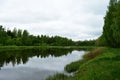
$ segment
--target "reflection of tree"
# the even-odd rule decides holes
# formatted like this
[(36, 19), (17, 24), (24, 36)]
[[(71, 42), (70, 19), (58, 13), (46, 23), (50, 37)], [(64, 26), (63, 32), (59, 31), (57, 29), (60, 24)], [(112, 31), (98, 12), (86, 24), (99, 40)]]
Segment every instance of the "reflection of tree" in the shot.
[(25, 64), (28, 62), (29, 58), (36, 56), (38, 57), (45, 58), (49, 56), (50, 55), (54, 57), (58, 57), (63, 55), (67, 55), (67, 54), (72, 52), (74, 50), (72, 49), (57, 48), (53, 48), (55, 49), (51, 48), (47, 48), (43, 49), (31, 49), (17, 50), (7, 50), (9, 51), (5, 50), (1, 50), (0, 53), (0, 68), (4, 66), (5, 63), (6, 65), (10, 63), (14, 64), (12, 65), (14, 66), (22, 63)]

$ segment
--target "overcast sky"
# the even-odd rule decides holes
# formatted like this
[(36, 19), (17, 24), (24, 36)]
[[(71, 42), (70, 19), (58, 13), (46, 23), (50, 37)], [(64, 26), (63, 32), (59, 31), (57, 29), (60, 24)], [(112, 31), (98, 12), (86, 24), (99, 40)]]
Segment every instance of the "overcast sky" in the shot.
[(105, 16), (108, 4), (109, 4), (109, 0), (0, 0), (0, 25), (2, 25), (6, 28), (12, 29), (15, 27), (18, 29), (27, 29), (30, 34), (39, 35), (43, 34), (51, 36), (53, 36), (57, 35), (70, 38), (74, 40), (78, 40), (93, 39), (98, 37), (102, 34), (102, 30), (104, 21), (103, 17)]

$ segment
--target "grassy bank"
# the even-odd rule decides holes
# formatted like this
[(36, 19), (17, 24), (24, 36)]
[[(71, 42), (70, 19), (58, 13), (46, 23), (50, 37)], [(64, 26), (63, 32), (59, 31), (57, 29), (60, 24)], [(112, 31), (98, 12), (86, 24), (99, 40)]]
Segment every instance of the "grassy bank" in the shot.
[(86, 50), (97, 48), (93, 46), (0, 46), (0, 50), (15, 50), (28, 49), (35, 49), (48, 48), (63, 48), (70, 49), (68, 48), (75, 49), (79, 49), (77, 50), (82, 49), (84, 50), (85, 49), (88, 49)]
[[(86, 53), (83, 57), (83, 59), (72, 63), (67, 65), (65, 68), (66, 71), (69, 72), (75, 72), (73, 76), (74, 77), (70, 77), (68, 78), (67, 76), (67, 79), (62, 79), (62, 75), (61, 78), (61, 79), (60, 78), (59, 76), (59, 80), (84, 80), (120, 80), (120, 75), (119, 77), (120, 71), (120, 49), (118, 48), (119, 49), (109, 48), (98, 48), (94, 50), (89, 52), (90, 53)], [(53, 80), (58, 80), (53, 78), (55, 77), (52, 77)]]

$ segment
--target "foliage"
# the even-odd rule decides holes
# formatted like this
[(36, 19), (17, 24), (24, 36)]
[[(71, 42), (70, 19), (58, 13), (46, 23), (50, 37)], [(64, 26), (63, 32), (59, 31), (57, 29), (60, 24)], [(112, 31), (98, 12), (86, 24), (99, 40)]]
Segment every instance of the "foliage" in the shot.
[(110, 0), (110, 2), (107, 13), (106, 14), (104, 24), (103, 33), (104, 38), (105, 36), (106, 42), (107, 44), (112, 47), (120, 47), (120, 0)]
[(36, 36), (32, 35), (31, 36), (27, 30), (23, 30), (14, 28), (12, 31), (8, 29), (7, 31), (2, 27), (4, 26), (0, 26), (0, 45), (6, 46), (9, 45), (24, 46), (95, 46), (95, 41), (97, 40), (92, 40), (78, 41), (74, 41), (71, 39), (66, 38), (66, 37), (54, 36), (48, 37), (50, 36), (44, 35), (38, 35)]
[(12, 31), (8, 29), (7, 31), (2, 27), (4, 26), (0, 26), (0, 45), (4, 45), (2, 46), (9, 45), (24, 46), (71, 46), (75, 45), (74, 41), (73, 41), (70, 39), (64, 37), (56, 36), (49, 37), (49, 36), (44, 35), (38, 36), (40, 35), (34, 36), (35, 35), (30, 35), (28, 31), (27, 30), (23, 30), (23, 31), (20, 29), (17, 30), (15, 27)]
[(104, 36), (102, 35), (96, 40), (95, 44), (98, 46), (108, 46), (107, 42)]
[(7, 38), (6, 40), (7, 37), (7, 33), (6, 33), (4, 28), (2, 28), (4, 27), (0, 25), (0, 45), (5, 45)]
[(75, 42), (76, 46), (95, 46), (95, 44), (96, 40), (85, 40), (83, 41), (79, 41)]

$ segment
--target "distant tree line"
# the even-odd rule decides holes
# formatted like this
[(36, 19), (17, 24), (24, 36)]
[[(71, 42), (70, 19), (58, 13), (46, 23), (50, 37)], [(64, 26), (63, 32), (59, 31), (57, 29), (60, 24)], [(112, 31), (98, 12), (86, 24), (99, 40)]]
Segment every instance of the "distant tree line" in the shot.
[(23, 30), (14, 28), (13, 30), (8, 30), (10, 29), (6, 30), (2, 27), (4, 26), (0, 26), (0, 45), (3, 46), (13, 45), (18, 46), (91, 46), (95, 45), (95, 40), (91, 40), (79, 41), (74, 41), (71, 39), (65, 38), (67, 37), (54, 36), (50, 37), (46, 35), (38, 35), (36, 36), (32, 35), (31, 36), (27, 30)]
[(108, 10), (104, 19), (104, 23), (103, 32), (102, 36), (99, 37), (97, 41), (97, 44), (103, 46), (118, 47), (120, 47), (120, 0), (110, 0), (109, 7), (108, 5)]
[(39, 45), (44, 46), (48, 46), (46, 45), (53, 46), (70, 46), (74, 45), (74, 41), (73, 41), (70, 39), (64, 37), (56, 36), (48, 37), (50, 36), (43, 35), (39, 36), (38, 34), (38, 36), (30, 35), (28, 31), (27, 30), (23, 30), (23, 31), (20, 29), (17, 30), (15, 27), (12, 31), (10, 30), (6, 30), (2, 27), (4, 26), (0, 26), (0, 43), (1, 47), (3, 45), (9, 45), (24, 46), (41, 46)]
[(96, 46), (96, 40), (86, 40), (82, 41), (77, 41), (75, 42), (76, 46)]

